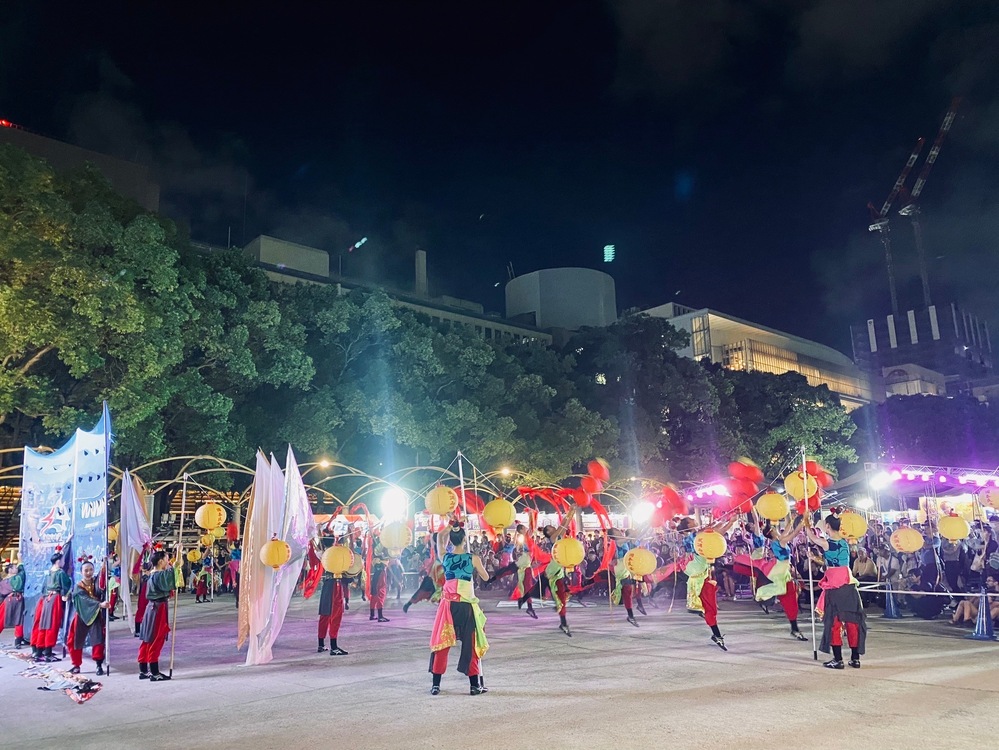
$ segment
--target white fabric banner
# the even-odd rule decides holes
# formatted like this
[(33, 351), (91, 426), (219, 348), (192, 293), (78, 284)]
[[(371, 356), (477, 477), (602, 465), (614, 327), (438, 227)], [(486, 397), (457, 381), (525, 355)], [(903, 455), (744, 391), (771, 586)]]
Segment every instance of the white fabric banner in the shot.
[[(136, 553), (140, 559), (145, 545), (152, 543), (151, 530), (145, 507), (140, 499), (135, 480), (126, 468), (123, 476), (120, 506), (120, 520), (118, 546), (121, 557), (121, 581), (120, 596), (124, 605), (126, 623), (132, 623), (134, 619), (131, 603), (129, 581), (133, 569), (132, 552)], [(141, 568), (139, 577), (141, 581)]]

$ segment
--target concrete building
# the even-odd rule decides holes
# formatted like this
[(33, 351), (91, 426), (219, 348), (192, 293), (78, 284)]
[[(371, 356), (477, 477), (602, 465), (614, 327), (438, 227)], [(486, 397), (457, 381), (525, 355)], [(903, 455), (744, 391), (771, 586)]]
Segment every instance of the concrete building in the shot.
[(5, 143), (18, 147), (31, 154), (47, 160), (56, 171), (64, 171), (81, 167), (88, 163), (93, 164), (107, 179), (118, 192), (133, 200), (148, 211), (158, 212), (160, 200), (160, 187), (152, 178), (148, 167), (123, 160), (29, 132), (6, 121), (0, 121), (0, 144)]
[[(263, 235), (247, 244), (243, 252), (273, 280), (285, 283), (335, 284), (340, 290), (383, 290), (399, 307), (405, 307), (430, 318), (432, 322), (440, 324), (465, 325), (487, 340), (538, 340), (551, 344), (553, 336), (537, 327), (503, 319), (499, 314), (486, 313), (481, 304), (445, 295), (433, 297), (429, 294), (429, 281), (427, 275), (427, 259), (425, 251), (417, 250), (415, 254), (414, 281), (413, 290), (404, 290), (341, 276), (330, 272), (329, 255), (326, 251)], [(193, 243), (203, 251), (210, 252), (224, 249), (201, 243)]]
[(600, 271), (584, 268), (555, 268), (536, 271), (511, 279), (505, 287), (506, 315), (508, 319), (553, 332), (557, 339), (566, 339), (573, 332), (585, 327), (606, 327), (617, 321), (616, 291), (613, 277)]
[(828, 346), (705, 308), (693, 309), (672, 302), (643, 311), (648, 315), (669, 320), (676, 328), (687, 331), (690, 335), (690, 344), (679, 353), (694, 359), (706, 359), (730, 369), (780, 374), (796, 372), (804, 376), (811, 386), (825, 385), (839, 396), (846, 409), (853, 409), (873, 401), (884, 401), (884, 392), (879, 380), (862, 371), (849, 357)]

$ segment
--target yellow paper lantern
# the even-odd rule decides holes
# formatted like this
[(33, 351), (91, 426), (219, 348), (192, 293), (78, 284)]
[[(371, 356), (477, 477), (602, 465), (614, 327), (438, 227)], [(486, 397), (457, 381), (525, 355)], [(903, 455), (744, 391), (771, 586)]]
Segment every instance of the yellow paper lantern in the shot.
[(981, 489), (978, 493), (978, 501), (982, 506), (997, 509), (999, 509), (999, 488), (993, 488), (988, 487)]
[(452, 512), (457, 508), (459, 500), (457, 493), (451, 488), (443, 485), (439, 485), (430, 491), (425, 497), (426, 510), (433, 515), (444, 516)]
[(650, 550), (642, 548), (637, 548), (628, 551), (624, 557), (624, 563), (629, 573), (636, 578), (641, 578), (654, 572), (657, 566), (657, 561), (655, 556)]
[(892, 533), (890, 540), (891, 546), (897, 551), (903, 553), (913, 553), (919, 551), (924, 545), (924, 539), (922, 535), (914, 529), (907, 527), (903, 527)]
[(271, 539), (261, 547), (259, 554), (259, 558), (262, 563), (276, 570), (286, 564), (291, 559), (291, 547), (286, 542), (278, 539), (275, 533)]
[(119, 538), (119, 534), (120, 524), (116, 522), (116, 524), (109, 526), (107, 530), (107, 539), (109, 543), (114, 542)]
[(759, 516), (772, 522), (776, 522), (785, 518), (789, 512), (789, 505), (783, 495), (773, 492), (764, 494), (757, 500), (756, 507), (756, 511)]
[(708, 560), (714, 560), (724, 555), (727, 550), (727, 541), (723, 535), (713, 530), (707, 530), (699, 533), (695, 536), (694, 543), (694, 549), (696, 553)]
[(785, 477), (784, 482), (785, 489), (788, 495), (798, 500), (802, 500), (812, 496), (818, 491), (818, 486), (816, 478), (804, 472), (793, 472)]
[(215, 538), (213, 533), (205, 533), (200, 536), (199, 540), (201, 545), (207, 547), (209, 547), (214, 544)]
[(412, 541), (413, 536), (411, 531), (405, 523), (398, 521), (394, 521), (385, 525), (382, 530), (380, 537), (382, 545), (389, 550), (400, 550), (408, 546)]
[(338, 545), (328, 548), (322, 555), (321, 562), (324, 569), (334, 575), (334, 577), (339, 578), (350, 569), (355, 557), (351, 550), (347, 547)]
[(225, 523), (226, 515), (225, 509), (219, 504), (212, 502), (208, 502), (199, 507), (195, 514), (195, 522), (201, 529), (211, 530), (220, 527)]
[(585, 551), (581, 542), (574, 538), (567, 537), (556, 542), (552, 549), (552, 555), (556, 562), (570, 572), (583, 561), (585, 557)]
[(967, 521), (959, 516), (948, 516), (940, 517), (938, 524), (938, 529), (940, 536), (951, 541), (956, 541), (966, 539), (970, 533), (970, 527)]
[(863, 537), (867, 533), (868, 524), (865, 518), (859, 514), (851, 511), (846, 511), (840, 517), (840, 532), (842, 536), (849, 540), (854, 541)]
[(186, 556), (188, 561), (192, 563), (196, 563), (201, 560), (202, 556), (199, 550), (192, 549), (188, 552)]
[(215, 540), (221, 539), (225, 537), (226, 533), (225, 529), (220, 526), (212, 530), (211, 533)]
[(516, 518), (516, 512), (512, 503), (506, 499), (500, 498), (496, 498), (485, 505), (483, 512), (483, 518), (486, 524), (497, 532), (508, 527), (514, 523)]
[(352, 559), (352, 561), (345, 574), (352, 577), (359, 575), (364, 567), (364, 560), (362, 556), (355, 554)]

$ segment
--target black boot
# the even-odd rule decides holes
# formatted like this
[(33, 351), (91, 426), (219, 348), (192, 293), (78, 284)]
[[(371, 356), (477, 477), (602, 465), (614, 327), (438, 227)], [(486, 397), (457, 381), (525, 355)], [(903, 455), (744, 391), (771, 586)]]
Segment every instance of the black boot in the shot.
[(134, 632), (134, 637), (139, 639), (140, 635), (140, 629), (141, 625), (140, 621), (135, 623)]
[(538, 619), (538, 616), (532, 605), (532, 604), (529, 600), (527, 603), (527, 614), (534, 619)]
[(383, 613), (381, 608), (377, 608), (377, 621), (380, 622), (389, 622), (390, 620), (389, 619), (384, 617)]
[(479, 684), (479, 680), (477, 675), (469, 676), (470, 690), (470, 695), (474, 695), (473, 696), (481, 694), (483, 691)]
[(332, 638), (330, 644), (330, 656), (348, 655), (348, 652), (338, 647), (337, 640), (336, 638)]
[(644, 607), (642, 599), (637, 599), (636, 603), (636, 607), (641, 614), (647, 616), (647, 612)]
[(369, 609), (369, 621), (374, 621), (376, 618), (374, 609)]
[(318, 638), (318, 644), (317, 653), (322, 653), (326, 651), (325, 642), (324, 638)]
[(408, 610), (412, 603), (411, 599), (410, 601), (408, 601), (403, 605), (402, 610), (404, 614), (408, 613)]
[(15, 649), (19, 649), (27, 645), (28, 645), (28, 641), (22, 637), (15, 638), (14, 647)]
[(150, 678), (150, 675), (148, 669), (149, 664), (140, 662), (139, 665), (140, 668), (139, 677), (140, 680), (145, 680)]
[(72, 674), (80, 674), (81, 670), (82, 669), (78, 666), (74, 665), (69, 669), (69, 673)]
[(41, 649), (33, 645), (32, 646), (32, 658), (36, 661), (42, 661), (43, 658)]
[(62, 658), (54, 655), (52, 646), (45, 649), (45, 654), (44, 658), (46, 662), (58, 662), (62, 661)]
[(635, 619), (633, 611), (631, 608), (626, 608), (627, 616), (627, 622), (631, 624), (636, 627), (639, 627), (637, 622)]
[(150, 682), (167, 681), (171, 679), (171, 677), (160, 672), (159, 669), (158, 662), (151, 662), (150, 667), (151, 671)]
[(859, 650), (860, 649), (851, 647), (851, 658), (848, 664), (851, 668), (855, 668), (859, 669), (861, 666)]
[(831, 648), (833, 653), (833, 658), (822, 665), (827, 668), (841, 670), (845, 668), (843, 661), (842, 651), (842, 647), (833, 645)]
[(96, 673), (97, 676), (102, 676), (106, 673), (103, 668), (103, 661), (96, 661), (97, 668)]

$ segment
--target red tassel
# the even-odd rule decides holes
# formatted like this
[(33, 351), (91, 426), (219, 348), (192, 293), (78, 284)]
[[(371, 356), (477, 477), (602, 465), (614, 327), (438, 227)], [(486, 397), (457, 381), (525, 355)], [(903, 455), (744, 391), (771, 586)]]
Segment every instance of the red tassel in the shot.
[(317, 554), (314, 545), (310, 543), (308, 550), (308, 558), (310, 566), (309, 571), (302, 584), (302, 590), (304, 598), (308, 599), (315, 594), (322, 576), (323, 570), (320, 557)]

